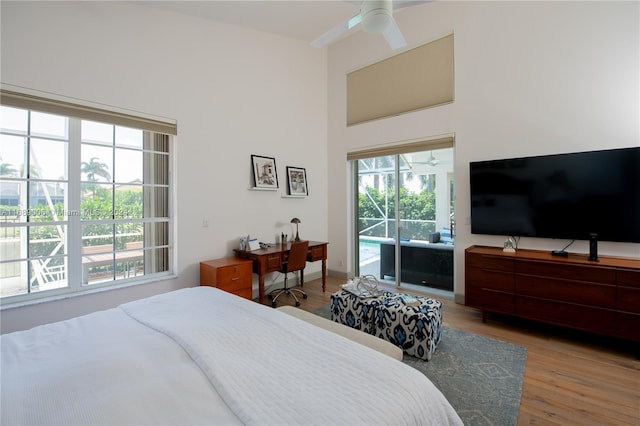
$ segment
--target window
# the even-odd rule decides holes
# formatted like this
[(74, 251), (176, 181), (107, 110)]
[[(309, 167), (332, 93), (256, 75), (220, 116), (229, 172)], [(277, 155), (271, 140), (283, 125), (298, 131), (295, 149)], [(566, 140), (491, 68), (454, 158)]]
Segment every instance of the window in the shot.
[(171, 271), (170, 167), (172, 135), (168, 132), (150, 130), (144, 119), (129, 117), (124, 122), (111, 112), (83, 106), (78, 117), (58, 112), (74, 112), (67, 103), (62, 110), (52, 110), (44, 100), (59, 108), (60, 102), (40, 98), (35, 101), (29, 99), (28, 108), (23, 108), (3, 91), (0, 109), (0, 260), (0, 297), (3, 303), (7, 303), (57, 295), (63, 293), (76, 293), (102, 287), (130, 284), (168, 276)]

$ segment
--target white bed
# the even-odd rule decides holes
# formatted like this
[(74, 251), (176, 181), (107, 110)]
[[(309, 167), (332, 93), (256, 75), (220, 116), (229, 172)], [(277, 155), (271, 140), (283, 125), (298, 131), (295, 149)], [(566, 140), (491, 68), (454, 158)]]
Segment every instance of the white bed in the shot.
[(1, 424), (266, 424), (280, 425), (307, 424), (367, 424), (463, 424), (446, 399), (422, 373), (390, 357), (274, 309), (238, 297), (210, 287), (195, 287), (176, 291), (125, 304), (113, 309), (2, 336), (0, 374)]

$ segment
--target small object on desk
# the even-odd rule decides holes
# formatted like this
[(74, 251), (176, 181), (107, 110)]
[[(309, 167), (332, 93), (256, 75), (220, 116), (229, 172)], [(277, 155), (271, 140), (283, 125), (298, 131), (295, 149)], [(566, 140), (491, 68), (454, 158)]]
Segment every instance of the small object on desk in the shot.
[(251, 251), (260, 249), (260, 245), (256, 237), (253, 239), (249, 239), (249, 245), (248, 250)]
[(293, 218), (292, 218), (290, 222), (296, 224), (296, 235), (294, 239), (295, 242), (297, 242), (301, 241), (300, 236), (299, 238), (298, 227), (299, 223), (301, 223), (301, 221), (299, 218), (295, 217)]

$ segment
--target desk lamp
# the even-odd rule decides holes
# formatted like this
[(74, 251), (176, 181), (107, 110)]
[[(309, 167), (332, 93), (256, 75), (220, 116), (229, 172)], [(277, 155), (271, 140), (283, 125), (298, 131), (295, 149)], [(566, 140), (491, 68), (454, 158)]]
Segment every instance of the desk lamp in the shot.
[(296, 224), (296, 235), (294, 241), (298, 242), (301, 241), (299, 237), (298, 230), (298, 224), (301, 223), (300, 219), (295, 217), (293, 218), (292, 218), (290, 222)]

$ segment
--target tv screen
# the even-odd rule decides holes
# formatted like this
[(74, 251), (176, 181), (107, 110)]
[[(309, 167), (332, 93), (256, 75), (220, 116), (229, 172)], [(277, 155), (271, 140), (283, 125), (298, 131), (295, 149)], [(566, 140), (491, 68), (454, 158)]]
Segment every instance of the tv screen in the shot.
[(596, 233), (600, 241), (627, 242), (640, 243), (640, 147), (486, 161), (470, 162), (471, 228), (472, 234), (483, 234), (583, 240), (589, 239), (589, 233)]

